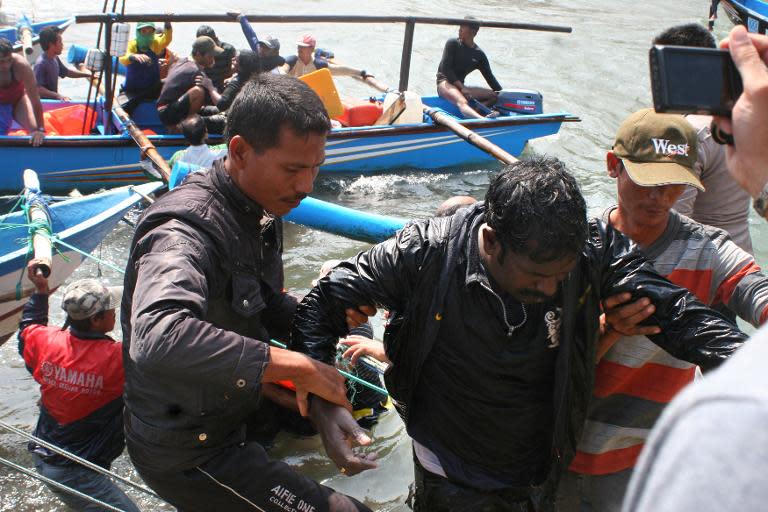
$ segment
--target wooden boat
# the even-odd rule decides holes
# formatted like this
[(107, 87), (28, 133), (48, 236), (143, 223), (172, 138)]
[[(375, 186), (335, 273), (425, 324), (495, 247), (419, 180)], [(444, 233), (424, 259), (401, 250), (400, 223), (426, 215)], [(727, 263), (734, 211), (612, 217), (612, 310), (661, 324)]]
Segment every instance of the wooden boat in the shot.
[[(7, 162), (4, 172), (0, 174), (0, 191), (16, 191), (24, 167), (36, 168), (43, 189), (50, 193), (67, 191), (77, 187), (83, 193), (110, 187), (143, 182), (149, 179), (139, 163), (140, 153), (121, 122), (114, 116), (105, 116), (102, 102), (98, 103), (95, 111), (81, 103), (65, 103), (44, 100), (44, 111), (54, 113), (66, 110), (66, 127), (60, 132), (49, 127), (43, 148), (31, 148), (28, 136), (0, 136), (0, 160)], [(397, 125), (336, 128), (329, 134), (326, 149), (326, 160), (320, 172), (377, 172), (401, 169), (441, 170), (472, 165), (486, 166), (495, 162), (493, 157), (464, 141), (448, 129), (426, 118), (420, 123)], [(542, 114), (503, 116), (493, 119), (464, 120), (460, 118), (456, 108), (439, 97), (423, 97), (424, 105), (443, 111), (456, 118), (464, 125), (516, 156), (521, 153), (529, 140), (558, 133), (562, 122), (579, 121), (567, 112)], [(187, 147), (183, 136), (163, 134), (164, 130), (151, 104), (143, 104), (134, 112), (133, 119), (144, 131), (163, 157), (169, 159), (176, 151)], [(97, 119), (95, 135), (82, 134), (86, 112)], [(116, 133), (104, 135), (104, 120), (106, 120)], [(210, 143), (217, 144), (217, 137), (211, 137)]]
[(0, 28), (0, 36), (12, 42), (14, 46), (14, 51), (20, 52), (23, 48), (23, 43), (21, 39), (21, 31), (22, 27), (29, 27), (31, 30), (31, 45), (30, 50), (27, 50), (26, 57), (31, 64), (34, 63), (41, 52), (39, 45), (39, 32), (44, 28), (50, 26), (56, 26), (63, 30), (75, 22), (74, 18), (67, 18), (51, 20), (39, 22), (30, 22), (26, 16), (22, 15), (18, 23), (14, 26)]
[[(16, 191), (22, 164), (37, 170), (43, 189), (50, 193), (77, 188), (84, 192), (147, 180), (139, 161), (139, 151), (111, 108), (111, 80), (105, 78), (106, 95), (90, 106), (90, 114), (82, 103), (66, 104), (72, 111), (80, 109), (80, 119), (71, 111), (62, 130), (49, 130), (42, 149), (30, 147), (28, 136), (0, 136), (0, 158), (10, 164), (0, 176), (0, 191)], [(497, 163), (494, 158), (466, 142), (449, 129), (436, 123), (428, 116), (420, 117), (407, 125), (353, 126), (333, 129), (328, 138), (325, 163), (321, 168), (321, 172), (378, 172), (402, 169), (440, 170), (470, 166), (484, 167)], [(513, 155), (519, 155), (529, 140), (557, 133), (563, 122), (580, 121), (568, 112), (505, 115), (492, 119), (461, 119), (456, 107), (437, 97), (426, 96), (421, 98), (423, 105), (445, 113)], [(353, 23), (403, 23), (406, 29), (398, 90), (407, 91), (414, 28), (416, 23), (456, 25), (463, 23), (463, 19), (384, 16), (277, 16), (247, 15), (252, 23), (286, 22)], [(132, 113), (134, 123), (145, 132), (163, 157), (167, 159), (186, 146), (183, 136), (166, 134), (153, 105), (145, 102)], [(112, 24), (119, 22), (154, 21), (189, 22), (234, 22), (230, 15), (77, 15), (76, 23), (103, 23), (106, 33), (110, 33)], [(570, 33), (569, 27), (479, 20), (483, 26)], [(54, 101), (44, 101), (44, 110), (49, 111), (65, 108), (65, 104)], [(105, 73), (110, 75), (113, 59), (105, 59)], [(82, 122), (85, 116), (94, 117), (94, 124)], [(209, 142), (219, 142), (213, 136)]]
[(734, 24), (741, 24), (746, 26), (749, 32), (764, 34), (768, 33), (768, 2), (761, 0), (721, 0), (720, 3), (728, 16)]
[[(88, 253), (95, 249), (128, 211), (145, 197), (163, 186), (159, 181), (133, 187), (129, 186), (89, 195), (65, 200), (49, 205), (52, 233), (66, 244)], [(24, 305), (35, 289), (26, 276), (27, 248), (26, 241), (30, 234), (23, 211), (0, 216), (0, 227), (8, 226), (0, 231), (0, 345), (15, 332)], [(60, 244), (53, 256), (52, 272), (48, 280), (52, 289), (61, 285), (75, 270), (85, 257), (72, 249)]]

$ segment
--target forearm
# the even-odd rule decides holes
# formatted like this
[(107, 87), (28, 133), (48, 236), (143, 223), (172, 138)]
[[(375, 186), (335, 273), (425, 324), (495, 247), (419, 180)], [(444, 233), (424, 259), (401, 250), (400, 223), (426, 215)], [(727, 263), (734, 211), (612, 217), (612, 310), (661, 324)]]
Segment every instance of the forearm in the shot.
[(63, 98), (58, 93), (50, 90), (41, 85), (38, 85), (37, 88), (40, 98), (47, 99), (53, 99), (57, 100)]
[(238, 18), (243, 33), (252, 51), (258, 52), (258, 48), (259, 40), (254, 30), (250, 24), (248, 20), (244, 15), (240, 15)]

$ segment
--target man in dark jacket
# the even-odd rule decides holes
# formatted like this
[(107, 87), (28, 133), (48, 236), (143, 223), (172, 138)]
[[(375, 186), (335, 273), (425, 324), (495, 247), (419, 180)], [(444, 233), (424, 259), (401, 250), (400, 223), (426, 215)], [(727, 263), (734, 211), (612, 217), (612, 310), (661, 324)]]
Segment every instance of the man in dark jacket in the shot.
[[(346, 511), (370, 510), (354, 500), (299, 474), (282, 462), (270, 460), (262, 446), (250, 439), (273, 419), (274, 403), (297, 406), (307, 416), (308, 394), (313, 394), (309, 413), (333, 458), (339, 450), (334, 446), (350, 438), (369, 443), (354, 420), (340, 424), (327, 414), (317, 417), (326, 401), (349, 408), (343, 379), (334, 368), (295, 352), (269, 346), (270, 338), (286, 339), (297, 300), (283, 290), (281, 215), (285, 215), (309, 193), (324, 157), (325, 140), (331, 124), (319, 97), (304, 84), (294, 78), (265, 74), (245, 85), (229, 110), (227, 127), (228, 157), (215, 161), (209, 172), (195, 174), (148, 209), (137, 226), (127, 266), (122, 314), (126, 376), (126, 437), (129, 454), (143, 479), (166, 500), (183, 511), (293, 510)], [(376, 465), (364, 458), (350, 457), (336, 461), (353, 473)], [(297, 396), (285, 396), (273, 382), (293, 380)]]
[(492, 181), (484, 203), (462, 209), (452, 216), (410, 223), (395, 237), (339, 265), (306, 296), (295, 313), (293, 339), (294, 347), (326, 362), (332, 357), (335, 338), (344, 334), (344, 307), (367, 302), (401, 313), (385, 334), (385, 350), (392, 364), (386, 375), (387, 386), (403, 417), (414, 445), (416, 479), (415, 510), (432, 512), (476, 510), (499, 511), (552, 510), (553, 493), (562, 471), (572, 459), (592, 387), (601, 300), (629, 290), (635, 299), (647, 296), (657, 307), (652, 319), (663, 332), (650, 338), (677, 357), (711, 369), (739, 347), (746, 337), (688, 293), (658, 276), (627, 238), (599, 221), (587, 222), (585, 203), (574, 179), (557, 159), (536, 158), (511, 165)]
[[(41, 269), (42, 260), (32, 259), (28, 265), (28, 276), (35, 286), (35, 292), (25, 306), (19, 328), (19, 350), (29, 371), (40, 385), (40, 415), (34, 433), (37, 437), (107, 469), (122, 452), (125, 445), (122, 420), (124, 375), (121, 354), (121, 344), (107, 335), (115, 326), (115, 309), (119, 302), (119, 288), (109, 289), (96, 279), (83, 279), (70, 284), (63, 293), (62, 306), (67, 315), (65, 328), (48, 326), (48, 281)], [(45, 477), (128, 512), (138, 512), (138, 508), (123, 491), (107, 477), (72, 461), (34, 442), (28, 444), (38, 472)], [(51, 485), (51, 490), (73, 510), (100, 511), (105, 509)]]

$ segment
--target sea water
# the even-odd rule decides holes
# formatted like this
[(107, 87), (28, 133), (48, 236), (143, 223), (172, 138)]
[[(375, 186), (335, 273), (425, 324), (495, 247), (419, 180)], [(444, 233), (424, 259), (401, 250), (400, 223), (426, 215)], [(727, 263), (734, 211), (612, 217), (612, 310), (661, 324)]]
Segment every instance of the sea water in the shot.
[[(494, 73), (504, 87), (539, 90), (544, 96), (544, 112), (567, 111), (579, 116), (582, 122), (565, 124), (558, 135), (533, 141), (527, 151), (561, 157), (578, 178), (592, 215), (598, 215), (615, 200), (615, 185), (605, 172), (605, 152), (610, 148), (616, 128), (629, 113), (651, 105), (647, 53), (653, 35), (674, 24), (706, 21), (709, 1), (688, 0), (671, 3), (661, 0), (647, 0), (639, 10), (633, 2), (609, 0), (481, 0), (470, 3), (453, 0), (389, 1), (295, 0), (291, 2), (229, 0), (225, 9), (257, 14), (342, 14), (440, 16), (462, 17), (468, 14), (485, 19), (572, 26), (573, 34), (481, 28), (475, 42), (488, 54)], [(448, 168), (432, 173), (409, 171), (372, 175), (319, 176), (314, 196), (371, 212), (414, 218), (428, 217), (442, 200), (457, 194), (481, 198), (497, 167), (487, 168)], [(318, 439), (297, 439), (282, 435), (272, 453), (300, 471), (365, 502), (375, 510), (400, 510), (412, 478), (411, 448), (396, 414), (385, 415), (373, 433), (375, 441), (369, 449), (379, 456), (380, 468), (352, 477), (344, 477), (326, 457)], [(294, 42), (302, 33), (313, 33), (321, 47), (333, 49), (338, 61), (366, 71), (382, 82), (397, 86), (404, 27), (397, 25), (272, 24), (253, 26), (260, 36), (270, 34), (282, 41), (281, 55), (294, 53)], [(285, 273), (288, 288), (305, 293), (324, 260), (350, 257), (369, 245), (289, 225), (285, 232)], [(38, 392), (11, 340), (0, 348), (0, 419), (31, 432), (36, 420)], [(457, 27), (416, 26), (409, 89), (424, 94), (435, 94), (435, 71), (446, 39), (456, 36)], [(0, 511), (52, 511), (64, 508), (42, 484), (0, 466)], [(25, 12), (39, 19), (99, 11), (103, 2), (85, 2), (6, 0), (2, 8), (9, 17)], [(126, 13), (169, 11), (180, 13), (210, 13), (225, 7), (201, 0), (170, 0), (161, 6), (148, 0), (129, 0)], [(132, 229), (122, 223), (95, 252), (98, 257), (119, 265), (125, 262)], [(0, 430), (0, 456), (32, 467), (24, 440)], [(197, 24), (175, 24), (171, 48), (184, 57), (190, 52)], [(749, 221), (759, 263), (768, 263), (766, 240), (768, 233), (766, 222), (753, 216)], [(64, 42), (95, 46), (97, 25), (72, 26), (64, 33)], [(100, 277), (112, 284), (120, 284), (122, 276), (106, 267), (86, 262), (72, 278)], [(248, 47), (238, 24), (213, 23), (219, 38), (240, 48)], [(341, 78), (336, 82), (343, 96), (366, 97), (372, 92), (353, 80)], [(72, 97), (85, 97), (85, 80), (61, 79), (61, 92)], [(131, 489), (127, 491), (146, 510), (173, 510)], [(120, 474), (138, 479), (125, 455), (113, 467)], [(55, 294), (51, 301), (51, 322), (61, 323), (60, 298)], [(715, 34), (722, 38), (731, 26), (721, 11)], [(466, 82), (483, 85), (483, 78), (476, 72)]]

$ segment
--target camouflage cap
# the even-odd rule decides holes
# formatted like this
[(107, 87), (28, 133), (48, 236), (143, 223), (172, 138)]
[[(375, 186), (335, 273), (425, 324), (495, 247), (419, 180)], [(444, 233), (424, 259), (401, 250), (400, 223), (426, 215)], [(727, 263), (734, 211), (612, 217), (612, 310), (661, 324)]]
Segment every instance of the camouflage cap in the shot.
[(62, 303), (62, 308), (71, 319), (76, 320), (83, 320), (89, 318), (98, 313), (116, 308), (120, 303), (122, 292), (122, 287), (106, 287), (98, 279), (82, 279), (68, 285), (64, 291)]

